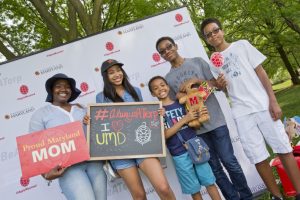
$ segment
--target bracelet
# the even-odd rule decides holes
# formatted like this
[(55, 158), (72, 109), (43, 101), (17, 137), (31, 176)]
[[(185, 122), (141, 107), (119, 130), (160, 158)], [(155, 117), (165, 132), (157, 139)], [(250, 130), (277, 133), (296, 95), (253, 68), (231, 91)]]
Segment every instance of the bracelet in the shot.
[(48, 174), (42, 174), (43, 178), (47, 181), (48, 181), (47, 184), (49, 187), (50, 185), (52, 181), (53, 180), (48, 180)]
[(49, 187), (52, 182), (52, 180), (49, 180), (47, 184)]

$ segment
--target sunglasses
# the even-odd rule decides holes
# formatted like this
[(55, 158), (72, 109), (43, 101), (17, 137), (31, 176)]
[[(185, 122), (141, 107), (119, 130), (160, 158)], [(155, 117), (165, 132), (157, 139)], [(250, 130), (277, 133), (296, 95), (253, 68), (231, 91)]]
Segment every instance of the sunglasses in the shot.
[(219, 27), (212, 30), (212, 31), (205, 34), (204, 35), (207, 39), (211, 37), (212, 37), (213, 34), (218, 34), (221, 29)]
[(165, 49), (161, 49), (159, 52), (160, 55), (162, 55), (166, 54), (166, 52), (171, 50), (173, 48), (174, 44), (171, 43), (167, 45)]

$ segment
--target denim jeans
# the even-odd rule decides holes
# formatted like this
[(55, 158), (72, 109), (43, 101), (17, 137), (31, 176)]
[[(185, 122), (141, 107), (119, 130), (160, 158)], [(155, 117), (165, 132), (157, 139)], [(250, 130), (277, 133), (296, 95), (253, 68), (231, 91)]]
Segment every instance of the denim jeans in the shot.
[(100, 161), (93, 161), (91, 162), (83, 162), (72, 166), (66, 169), (62, 177), (59, 178), (59, 184), (62, 190), (62, 192), (68, 200), (107, 200), (107, 188), (106, 175), (103, 169), (103, 163)]
[[(233, 148), (229, 134), (227, 126), (225, 125), (203, 134), (199, 135), (206, 142), (210, 149), (211, 158), (209, 162), (216, 178), (216, 182), (226, 200), (237, 200), (241, 199), (244, 200), (253, 199), (251, 191), (247, 184), (246, 179), (241, 167), (236, 158), (234, 154)], [(231, 182), (225, 173), (220, 162), (221, 161), (224, 167), (227, 171), (230, 177)]]

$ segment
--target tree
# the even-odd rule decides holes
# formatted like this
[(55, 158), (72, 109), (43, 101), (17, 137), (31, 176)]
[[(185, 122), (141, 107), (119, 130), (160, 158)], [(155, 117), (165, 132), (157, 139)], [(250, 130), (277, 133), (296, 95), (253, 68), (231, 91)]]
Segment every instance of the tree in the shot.
[(2, 0), (0, 10), (0, 27), (2, 31), (0, 34), (0, 52), (9, 60), (19, 56), (24, 55), (39, 50), (57, 46), (63, 43), (67, 42), (112, 28), (116, 27), (141, 18), (161, 12), (178, 5), (175, 1), (145, 0), (54, 0)]
[[(290, 0), (285, 1), (286, 6), (279, 10), (277, 5), (273, 2), (268, 0), (259, 1), (255, 0), (242, 1), (236, 0), (203, 0), (201, 3), (190, 0), (188, 3), (193, 20), (198, 22), (196, 27), (199, 27), (199, 22), (204, 18), (211, 17), (215, 17), (219, 19), (223, 22), (224, 29), (226, 33), (226, 38), (229, 42), (241, 39), (247, 39), (268, 57), (268, 61), (263, 64), (266, 70), (271, 78), (276, 78), (276, 76), (282, 76), (287, 70), (292, 80), (293, 84), (300, 84), (299, 78), (297, 73), (295, 73), (299, 62), (295, 59), (300, 55), (298, 50), (299, 46), (299, 36), (286, 22), (282, 16), (283, 15), (295, 24), (299, 18), (295, 17), (299, 11), (295, 12), (291, 12), (296, 10), (300, 5), (300, 3)], [(209, 50), (213, 52), (213, 48), (206, 44)], [(289, 5), (293, 5), (292, 9)]]
[[(300, 2), (292, 0), (264, 0), (260, 1), (254, 0), (243, 1), (237, 0), (204, 0), (200, 1), (188, 0), (70, 0), (2, 0), (0, 8), (0, 53), (9, 60), (15, 57), (27, 54), (35, 51), (52, 47), (83, 37), (126, 24), (133, 21), (161, 12), (179, 7), (185, 5), (189, 11), (196, 28), (200, 37), (199, 25), (204, 18), (209, 17), (218, 17), (223, 23), (227, 41), (231, 42), (240, 39), (247, 39), (266, 55), (269, 59), (264, 64), (265, 69), (271, 78), (281, 77), (288, 72), (294, 84), (299, 84), (298, 74), (296, 73), (300, 62), (299, 42), (300, 36), (299, 32), (300, 14)], [(214, 49), (206, 44), (210, 53)]]
[(297, 23), (296, 21), (300, 22), (299, 20), (300, 12), (300, 3), (295, 1), (284, 1), (284, 2), (280, 0), (273, 0), (274, 3), (277, 7), (279, 11), (281, 16), (287, 25), (293, 30), (299, 34), (300, 34), (300, 27)]

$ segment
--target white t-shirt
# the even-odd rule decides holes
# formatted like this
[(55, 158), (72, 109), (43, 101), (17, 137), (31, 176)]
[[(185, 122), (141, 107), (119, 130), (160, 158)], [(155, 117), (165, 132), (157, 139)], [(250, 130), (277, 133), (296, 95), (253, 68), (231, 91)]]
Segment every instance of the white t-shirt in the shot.
[(227, 88), (229, 96), (231, 100), (232, 112), (235, 119), (242, 116), (252, 113), (267, 110), (269, 105), (269, 98), (264, 87), (258, 77), (254, 69), (263, 62), (267, 58), (246, 40), (240, 40), (233, 43), (226, 49), (223, 52), (219, 52), (223, 55), (224, 61), (224, 65), (218, 69), (212, 66), (212, 71), (216, 78), (220, 71), (224, 73), (227, 81), (228, 81), (228, 86)]

